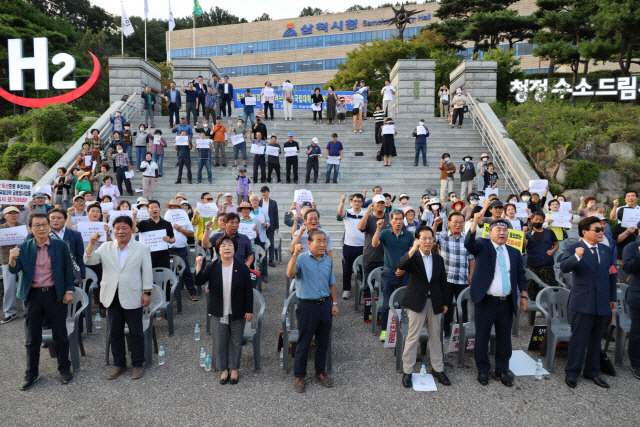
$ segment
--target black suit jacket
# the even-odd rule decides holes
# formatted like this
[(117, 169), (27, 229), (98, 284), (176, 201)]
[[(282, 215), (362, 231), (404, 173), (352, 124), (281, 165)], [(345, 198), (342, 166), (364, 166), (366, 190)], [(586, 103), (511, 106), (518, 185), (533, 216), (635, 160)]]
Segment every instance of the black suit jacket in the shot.
[[(279, 229), (279, 219), (278, 206), (276, 201), (270, 198), (269, 203), (269, 218), (270, 224), (268, 230), (272, 231), (278, 229)], [(263, 202), (262, 198), (259, 202), (259, 206), (261, 207), (263, 206)]]
[(453, 297), (453, 291), (451, 287), (447, 282), (446, 272), (443, 258), (438, 254), (431, 252), (432, 256), (432, 273), (431, 280), (428, 280), (421, 253), (419, 250), (410, 258), (408, 251), (398, 262), (398, 269), (406, 271), (409, 276), (409, 280), (403, 297), (400, 304), (416, 312), (420, 312), (424, 309), (429, 293), (434, 313), (435, 314), (443, 313), (443, 305), (449, 305)]
[[(231, 301), (231, 320), (238, 320), (243, 318), (246, 313), (253, 313), (253, 291), (249, 269), (244, 263), (234, 260), (232, 278)], [(209, 300), (208, 309), (208, 313), (216, 317), (222, 317), (224, 312), (222, 268), (222, 264), (220, 260), (216, 260), (208, 265), (195, 276), (196, 285), (200, 286), (208, 282)]]

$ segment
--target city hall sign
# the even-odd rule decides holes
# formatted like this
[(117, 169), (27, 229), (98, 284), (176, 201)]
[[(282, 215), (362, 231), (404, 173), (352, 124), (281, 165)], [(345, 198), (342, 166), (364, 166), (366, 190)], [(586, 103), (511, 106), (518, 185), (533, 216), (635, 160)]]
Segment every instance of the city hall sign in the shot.
[[(43, 98), (31, 98), (16, 96), (0, 87), (0, 96), (11, 103), (30, 108), (39, 108), (51, 104), (69, 103), (86, 94), (96, 83), (100, 77), (101, 69), (99, 61), (93, 53), (89, 52), (93, 60), (93, 71), (87, 81), (78, 88), (76, 80), (67, 80), (68, 76), (73, 73), (76, 67), (76, 62), (74, 57), (66, 53), (59, 53), (50, 58), (53, 65), (65, 64), (53, 75), (51, 84), (54, 89), (65, 90), (72, 89), (71, 91), (58, 96)], [(9, 91), (24, 91), (24, 70), (34, 70), (35, 90), (50, 90), (49, 73), (49, 58), (47, 37), (33, 38), (34, 49), (33, 47), (34, 57), (24, 57), (23, 50), (23, 41), (19, 39), (8, 39)]]

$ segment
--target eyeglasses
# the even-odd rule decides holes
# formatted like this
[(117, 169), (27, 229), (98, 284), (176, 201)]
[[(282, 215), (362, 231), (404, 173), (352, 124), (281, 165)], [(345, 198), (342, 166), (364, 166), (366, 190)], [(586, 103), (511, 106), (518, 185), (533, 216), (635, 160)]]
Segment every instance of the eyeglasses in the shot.
[(79, 199), (75, 201), (77, 202), (75, 203), (84, 204), (86, 203), (84, 199)]
[(214, 199), (212, 198), (206, 198), (203, 200), (207, 201), (211, 201)]
[(31, 227), (31, 228), (36, 229), (43, 229), (49, 227), (49, 224), (47, 223), (43, 223), (45, 224), (33, 224)]
[(599, 227), (597, 227), (591, 230), (588, 231), (592, 231), (596, 233), (601, 233), (605, 231), (605, 228)]
[(432, 237), (422, 237), (418, 239), (420, 242), (431, 242), (435, 239)]

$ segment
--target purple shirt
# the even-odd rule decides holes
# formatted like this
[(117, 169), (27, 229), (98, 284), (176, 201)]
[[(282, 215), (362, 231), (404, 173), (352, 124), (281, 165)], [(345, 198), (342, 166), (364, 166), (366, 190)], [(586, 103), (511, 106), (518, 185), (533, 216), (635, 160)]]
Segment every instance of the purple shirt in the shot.
[(339, 141), (335, 142), (331, 141), (330, 140), (326, 148), (329, 152), (328, 156), (340, 156), (340, 151), (344, 150), (343, 149), (343, 144)]

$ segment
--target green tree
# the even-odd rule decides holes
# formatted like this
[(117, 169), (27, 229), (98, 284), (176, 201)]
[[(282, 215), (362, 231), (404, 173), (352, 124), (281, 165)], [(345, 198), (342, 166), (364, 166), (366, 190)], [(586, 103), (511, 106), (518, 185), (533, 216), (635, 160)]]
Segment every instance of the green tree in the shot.
[(269, 15), (268, 13), (263, 13), (262, 15), (253, 20), (253, 22), (267, 21), (271, 21), (272, 19)]
[(76, 75), (81, 76), (89, 76), (92, 70), (92, 60), (87, 52), (92, 52), (98, 59), (100, 63), (102, 72), (98, 81), (88, 94), (74, 102), (75, 106), (86, 111), (103, 111), (108, 107), (109, 98), (108, 57), (113, 53), (109, 51), (113, 48), (107, 41), (108, 37), (105, 31), (101, 31), (97, 33), (87, 30), (71, 52), (76, 59), (78, 66), (76, 71)]
[(103, 30), (114, 30), (120, 21), (120, 18), (111, 15), (99, 6), (92, 6), (88, 0), (24, 0), (28, 3), (34, 6), (40, 11), (57, 20), (64, 19), (70, 21), (77, 30), (81, 32), (88, 30), (96, 32)]
[(320, 15), (328, 13), (328, 11), (320, 9), (321, 8), (313, 8), (309, 6), (302, 9), (299, 15), (299, 17), (311, 16)]
[[(506, 102), (510, 94), (510, 82), (516, 79), (524, 79), (524, 73), (520, 67), (521, 59), (515, 56), (515, 51), (511, 50), (491, 49), (483, 54), (483, 60), (493, 60), (497, 61), (497, 101)], [(477, 56), (473, 59), (478, 59)]]
[(374, 8), (371, 6), (363, 6), (355, 4), (354, 5), (346, 9), (345, 12), (354, 12), (362, 10), (371, 10)]
[[(212, 7), (209, 11), (205, 11), (202, 15), (196, 17), (196, 26), (200, 27), (217, 26), (244, 23), (249, 22), (245, 19), (232, 14), (226, 10), (216, 6), (215, 8)], [(176, 26), (176, 30), (192, 28), (193, 24), (193, 20), (192, 15), (187, 16), (187, 17), (175, 19)]]
[[(166, 61), (166, 40), (165, 35), (168, 28), (168, 21), (153, 19), (147, 21), (147, 56), (148, 60), (159, 61)], [(133, 15), (130, 20), (136, 31), (124, 40), (124, 48), (126, 56), (144, 58), (144, 41), (145, 37), (144, 30), (144, 19)], [(119, 34), (118, 36), (118, 44), (119, 42)], [(118, 46), (118, 54), (119, 52), (119, 44)]]

